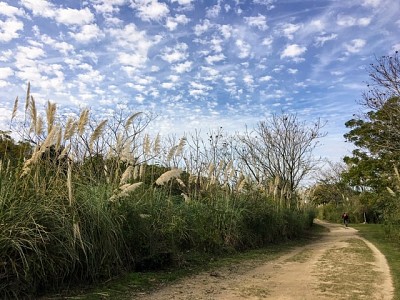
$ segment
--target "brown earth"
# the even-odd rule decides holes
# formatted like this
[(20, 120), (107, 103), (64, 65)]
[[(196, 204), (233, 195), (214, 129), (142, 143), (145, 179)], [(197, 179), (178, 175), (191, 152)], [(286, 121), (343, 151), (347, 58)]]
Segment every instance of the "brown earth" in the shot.
[(299, 247), (284, 255), (274, 260), (249, 263), (245, 262), (241, 264), (191, 276), (149, 294), (135, 295), (132, 299), (154, 300), (171, 299), (218, 299), (222, 300), (247, 299), (347, 299), (392, 299), (394, 290), (390, 273), (385, 257), (374, 245), (359, 236), (354, 228), (317, 221), (315, 222), (328, 228), (329, 232), (323, 233), (318, 240), (305, 246)]

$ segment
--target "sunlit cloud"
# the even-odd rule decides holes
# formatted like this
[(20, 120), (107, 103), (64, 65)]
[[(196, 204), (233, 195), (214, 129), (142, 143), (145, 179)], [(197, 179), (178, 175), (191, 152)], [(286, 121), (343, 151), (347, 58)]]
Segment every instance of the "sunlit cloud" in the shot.
[(298, 44), (290, 44), (292, 45), (287, 45), (287, 47), (283, 50), (281, 54), (281, 58), (297, 58), (306, 52), (307, 48), (303, 46), (299, 46)]

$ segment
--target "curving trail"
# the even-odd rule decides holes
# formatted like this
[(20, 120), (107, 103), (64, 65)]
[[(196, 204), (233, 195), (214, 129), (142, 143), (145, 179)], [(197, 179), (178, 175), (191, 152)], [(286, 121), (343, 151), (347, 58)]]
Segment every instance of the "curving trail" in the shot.
[(357, 230), (350, 227), (346, 228), (341, 225), (328, 223), (316, 220), (317, 223), (329, 228), (329, 232), (324, 233), (318, 241), (295, 249), (277, 259), (251, 266), (244, 264), (238, 267), (221, 269), (214, 272), (203, 273), (186, 278), (170, 286), (164, 287), (150, 294), (142, 295), (135, 295), (132, 299), (160, 300), (165, 299), (217, 299), (224, 300), (247, 299), (305, 299), (309, 300), (318, 299), (367, 299), (388, 300), (393, 298), (393, 286), (389, 268), (384, 256), (374, 245), (357, 235)]

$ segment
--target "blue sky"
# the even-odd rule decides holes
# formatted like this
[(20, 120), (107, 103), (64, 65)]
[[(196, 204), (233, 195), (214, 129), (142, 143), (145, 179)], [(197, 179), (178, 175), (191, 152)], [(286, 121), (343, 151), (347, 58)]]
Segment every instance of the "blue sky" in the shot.
[(390, 54), (400, 49), (400, 2), (391, 0), (353, 0), (347, 1), (301, 0), (202, 1), (184, 0), (68, 0), (64, 1), (20, 0), (0, 1), (0, 124), (6, 124), (10, 117), (15, 97), (24, 98), (27, 82), (31, 82), (32, 92), (39, 107), (43, 107), (48, 100), (55, 102), (64, 113), (76, 112), (85, 107), (89, 107), (98, 114), (106, 114), (116, 108), (127, 110), (155, 112), (159, 117), (152, 122), (150, 129), (165, 135), (172, 133), (180, 134), (198, 129), (204, 131), (220, 127), (229, 132), (243, 131), (246, 125), (251, 127), (274, 112), (297, 113), (301, 120), (312, 121), (318, 118), (327, 123), (324, 129), (328, 134), (321, 142), (319, 154), (332, 160), (338, 160), (349, 152), (351, 146), (344, 143), (345, 122), (362, 108), (355, 101), (360, 100), (368, 75), (365, 69), (378, 56)]

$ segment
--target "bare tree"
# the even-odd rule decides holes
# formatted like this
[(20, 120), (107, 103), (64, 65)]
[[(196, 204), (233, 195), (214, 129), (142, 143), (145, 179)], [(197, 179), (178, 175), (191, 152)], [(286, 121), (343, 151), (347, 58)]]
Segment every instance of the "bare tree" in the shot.
[(380, 110), (387, 100), (394, 97), (400, 97), (400, 56), (398, 51), (395, 51), (394, 56), (382, 56), (378, 58), (375, 58), (376, 62), (370, 64), (367, 70), (369, 72), (369, 76), (371, 80), (367, 85), (369, 90), (363, 94), (363, 101), (360, 103), (367, 107), (374, 110)]
[(246, 130), (245, 134), (238, 137), (242, 143), (242, 147), (238, 150), (238, 154), (255, 180), (266, 185), (272, 182), (275, 186), (274, 196), (278, 193), (277, 187), (280, 193), (279, 197), (282, 201), (282, 205), (288, 206), (293, 195), (300, 183), (316, 166), (319, 161), (313, 157), (313, 151), (318, 143), (318, 139), (326, 134), (321, 132), (322, 124), (319, 119), (310, 127), (304, 122), (299, 121), (297, 115), (293, 114), (273, 114), (270, 118), (265, 121), (261, 121), (253, 131)]

